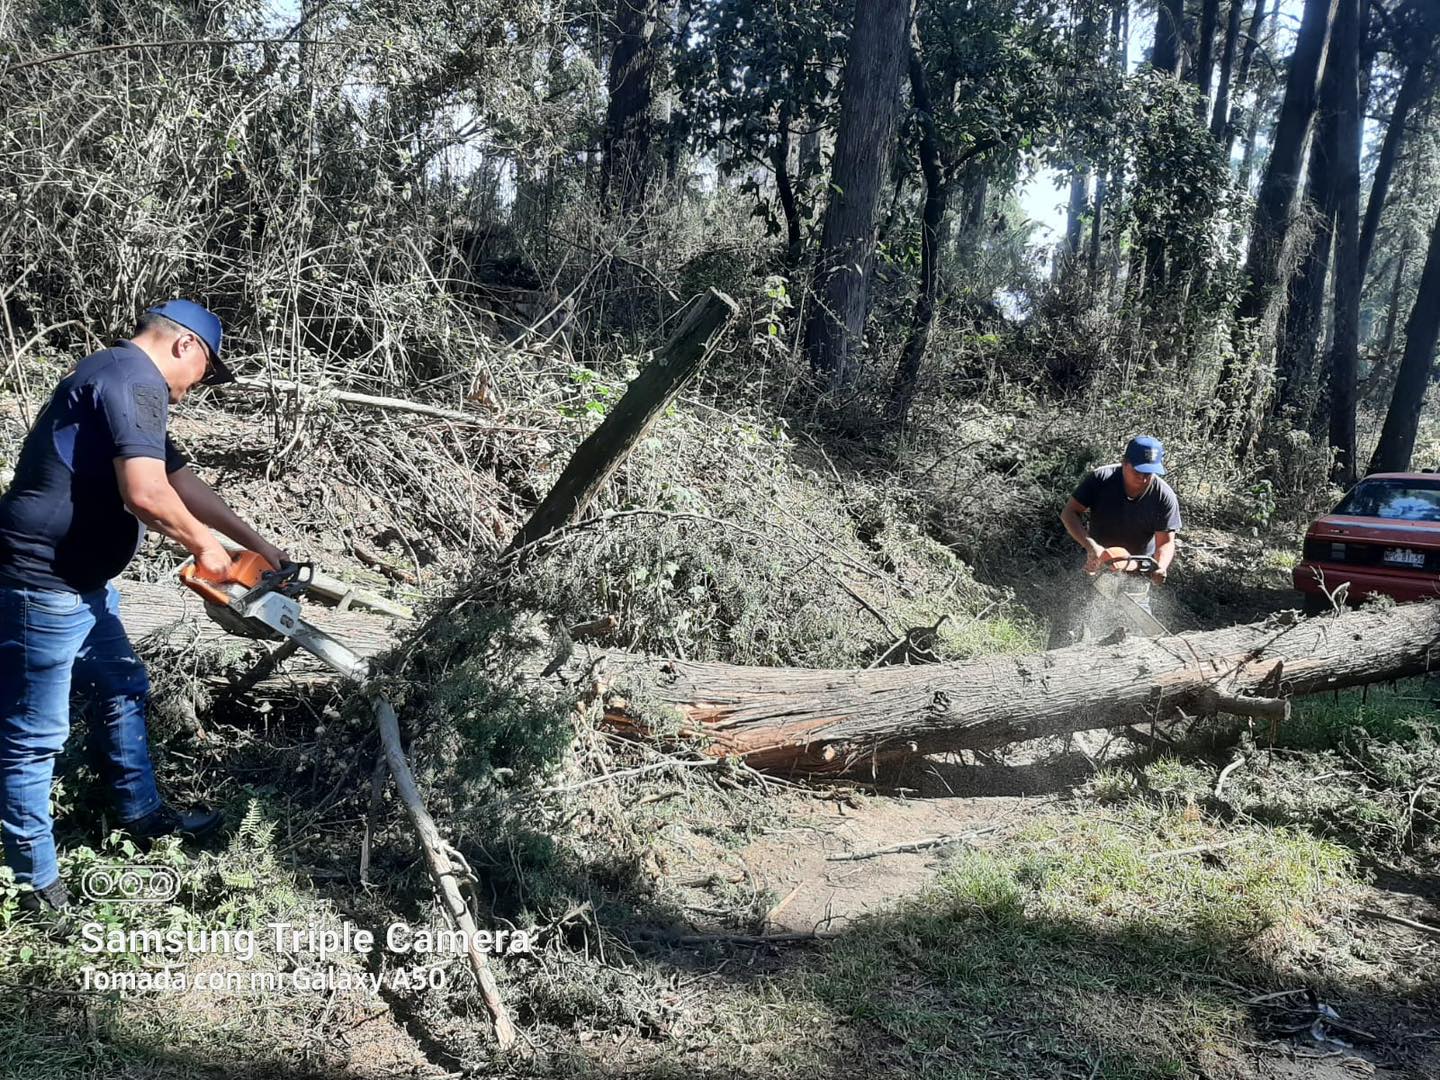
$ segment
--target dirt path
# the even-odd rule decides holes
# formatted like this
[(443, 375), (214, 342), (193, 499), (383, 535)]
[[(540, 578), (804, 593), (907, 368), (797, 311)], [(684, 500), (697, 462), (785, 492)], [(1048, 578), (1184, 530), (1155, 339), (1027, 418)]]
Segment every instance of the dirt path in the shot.
[(858, 916), (888, 909), (904, 897), (918, 891), (934, 877), (936, 859), (946, 848), (938, 843), (917, 852), (877, 854), (866, 858), (843, 858), (944, 837), (988, 836), (1021, 818), (1028, 800), (1013, 797), (955, 798), (919, 800), (869, 799), (855, 807), (836, 801), (779, 833), (764, 837), (739, 850), (738, 856), (762, 888), (779, 898), (767, 920), (767, 931), (837, 930)]

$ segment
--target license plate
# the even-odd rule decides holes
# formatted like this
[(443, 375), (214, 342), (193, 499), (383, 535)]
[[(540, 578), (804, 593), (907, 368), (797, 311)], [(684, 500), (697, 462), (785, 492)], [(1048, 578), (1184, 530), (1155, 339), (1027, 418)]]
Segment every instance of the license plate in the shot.
[(1387, 564), (1419, 568), (1423, 568), (1425, 561), (1424, 552), (1401, 548), (1390, 548), (1383, 552), (1382, 561)]

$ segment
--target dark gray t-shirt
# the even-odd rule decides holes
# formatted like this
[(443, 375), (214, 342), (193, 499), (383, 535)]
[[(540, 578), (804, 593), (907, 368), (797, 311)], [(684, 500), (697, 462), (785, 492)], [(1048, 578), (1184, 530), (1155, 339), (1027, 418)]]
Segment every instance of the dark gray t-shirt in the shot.
[(1095, 469), (1082, 480), (1073, 493), (1074, 499), (1090, 511), (1089, 533), (1104, 547), (1121, 546), (1133, 554), (1153, 554), (1155, 532), (1177, 532), (1182, 526), (1179, 505), (1175, 493), (1161, 477), (1154, 476), (1143, 494), (1132, 501), (1125, 492), (1122, 465), (1114, 464)]

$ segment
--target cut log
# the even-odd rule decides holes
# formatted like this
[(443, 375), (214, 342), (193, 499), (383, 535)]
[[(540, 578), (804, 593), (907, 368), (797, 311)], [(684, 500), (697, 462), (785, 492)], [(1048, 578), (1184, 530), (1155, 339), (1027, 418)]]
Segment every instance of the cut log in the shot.
[(600, 425), (576, 450), (556, 483), (512, 541), (506, 554), (513, 555), (554, 531), (579, 519), (612, 475), (692, 377), (700, 370), (715, 339), (738, 308), (733, 300), (712, 288), (707, 295), (697, 298), (683, 322), (650, 365), (631, 384)]
[[(1277, 699), (1427, 673), (1440, 659), (1440, 602), (1304, 619), (1288, 612), (1265, 622), (1182, 636), (1128, 639), (1112, 645), (1080, 646), (1035, 655), (999, 656), (965, 662), (855, 670), (757, 668), (606, 653), (603, 683), (606, 723), (621, 730), (642, 733), (654, 726), (702, 738), (712, 755), (741, 757), (757, 768), (816, 773), (842, 773), (882, 758), (963, 749), (987, 749), (1014, 742), (1087, 729), (1117, 727), (1229, 707), (1281, 721), (1287, 711)], [(572, 665), (594, 665), (595, 659), (577, 648)]]

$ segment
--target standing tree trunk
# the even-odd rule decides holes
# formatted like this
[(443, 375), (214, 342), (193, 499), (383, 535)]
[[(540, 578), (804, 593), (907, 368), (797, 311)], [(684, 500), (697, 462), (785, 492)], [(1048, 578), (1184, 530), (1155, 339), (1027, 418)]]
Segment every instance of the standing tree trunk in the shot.
[[(1260, 38), (1263, 34), (1266, 22), (1265, 0), (1256, 0), (1247, 31), (1236, 76), (1233, 95), (1236, 105), (1235, 114), (1243, 114), (1244, 110), (1241, 105), (1245, 91), (1249, 88), (1251, 69)], [(1230, 159), (1237, 127), (1233, 114), (1226, 122), (1223, 147), (1226, 160)], [(1258, 129), (1258, 89), (1257, 85), (1257, 102), (1248, 109), (1247, 130), (1252, 132)], [(1271, 21), (1278, 16), (1279, 0), (1272, 0)], [(1246, 151), (1253, 152), (1254, 135), (1250, 134)]]
[(1087, 274), (1090, 288), (1094, 289), (1097, 282), (1101, 260), (1103, 232), (1108, 197), (1107, 164), (1102, 160), (1097, 170), (1087, 257)]
[(949, 194), (949, 182), (941, 163), (939, 142), (932, 103), (923, 63), (913, 41), (908, 53), (908, 70), (913, 102), (920, 130), (919, 156), (925, 187), (922, 217), (920, 282), (907, 338), (897, 368), (892, 394), (891, 416), (901, 426), (907, 420), (932, 326), (939, 284), (938, 263), (940, 237)]
[(1363, 282), (1368, 265), (1379, 223), (1410, 113), (1423, 97), (1427, 82), (1426, 63), (1429, 49), (1421, 47), (1412, 53), (1396, 97), (1378, 156), (1359, 240), (1359, 271)]
[(1157, 10), (1154, 42), (1152, 47), (1151, 64), (1157, 70), (1178, 76), (1181, 68), (1184, 19), (1184, 0), (1160, 0)]
[(1415, 302), (1406, 325), (1405, 349), (1378, 444), (1370, 465), (1370, 471), (1407, 471), (1410, 466), (1422, 406), (1430, 381), (1440, 330), (1440, 248), (1440, 216), (1437, 216)]
[(654, 151), (655, 129), (653, 114), (654, 80), (658, 53), (656, 35), (659, 22), (656, 0), (618, 0), (615, 23), (616, 35), (607, 78), (609, 92), (604, 133), (601, 185), (601, 198), (624, 212), (635, 211), (644, 201), (656, 164)]
[(1206, 115), (1213, 77), (1214, 61), (1214, 48), (1219, 20), (1219, 0), (1203, 0), (1200, 27), (1200, 35), (1195, 73), (1195, 83), (1200, 92), (1200, 100), (1197, 107), (1202, 121)]
[[(1217, 142), (1228, 147), (1227, 133), (1229, 113), (1230, 85), (1241, 29), (1243, 10), (1243, 0), (1231, 0), (1229, 9), (1225, 40), (1222, 52), (1216, 90), (1216, 96), (1210, 124), (1212, 136)], [(1228, 167), (1229, 157), (1227, 148), (1226, 161)], [(1262, 14), (1264, 0), (1260, 0)]]
[(871, 0), (857, 5), (841, 95), (840, 113), (820, 250), (816, 263), (813, 302), (805, 326), (805, 348), (814, 370), (825, 377), (831, 390), (844, 390), (853, 385), (858, 369), (856, 351), (862, 341), (876, 238), (876, 210), (890, 161), (898, 123), (900, 78), (905, 55), (910, 13), (909, 0)]
[[(1184, 0), (1161, 0), (1157, 9), (1154, 43), (1152, 47), (1151, 64), (1155, 70), (1179, 77), (1183, 66), (1184, 22)], [(1131, 266), (1132, 283), (1138, 271), (1140, 276), (1139, 295), (1146, 299), (1152, 298), (1164, 284), (1167, 276), (1167, 250), (1164, 236), (1153, 230), (1143, 246), (1137, 245), (1132, 253)]]
[(1065, 265), (1062, 271), (1062, 277), (1070, 271), (1078, 262), (1084, 240), (1084, 217), (1089, 207), (1089, 171), (1083, 168), (1076, 168), (1071, 171), (1070, 189), (1067, 210), (1067, 217), (1065, 243)]
[(1308, 427), (1317, 399), (1305, 392), (1313, 387), (1314, 363), (1322, 330), (1322, 317), (1340, 195), (1341, 161), (1342, 155), (1340, 115), (1343, 104), (1342, 82), (1346, 69), (1337, 44), (1329, 50), (1322, 81), (1315, 133), (1311, 141), (1306, 191), (1302, 204), (1313, 228), (1288, 289), (1288, 301), (1281, 324), (1276, 351), (1276, 389), (1271, 408), (1271, 416), (1283, 416)]
[(1376, 369), (1388, 369), (1393, 352), (1405, 279), (1411, 254), (1410, 234), (1407, 229), (1399, 254), (1395, 260), (1395, 269), (1389, 294), (1385, 324), (1377, 354)]
[(771, 166), (775, 175), (778, 198), (785, 218), (787, 238), (786, 257), (787, 264), (793, 266), (797, 264), (802, 252), (802, 234), (799, 208), (790, 173), (790, 154), (792, 143), (790, 124), (790, 109), (788, 103), (782, 106), (779, 114), (777, 135), (770, 151)]
[(1317, 105), (1321, 66), (1339, 0), (1305, 0), (1302, 20), (1266, 170), (1258, 193), (1245, 269), (1246, 287), (1236, 316), (1242, 325), (1255, 322), (1264, 315), (1279, 284), (1281, 257), (1290, 222), (1290, 213), (1298, 180), (1306, 135)]
[(1356, 392), (1358, 375), (1361, 286), (1359, 271), (1359, 199), (1361, 142), (1362, 134), (1358, 95), (1359, 30), (1361, 23), (1360, 5), (1367, 0), (1340, 0), (1333, 45), (1337, 63), (1337, 137), (1335, 245), (1335, 312), (1329, 368), (1330, 445), (1335, 455), (1333, 477), (1348, 485), (1356, 479)]

